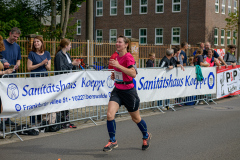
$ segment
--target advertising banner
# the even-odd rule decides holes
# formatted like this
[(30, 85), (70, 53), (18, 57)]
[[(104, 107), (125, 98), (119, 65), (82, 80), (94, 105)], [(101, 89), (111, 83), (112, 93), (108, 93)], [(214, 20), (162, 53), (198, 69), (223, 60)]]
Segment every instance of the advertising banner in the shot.
[(230, 64), (226, 69), (224, 65), (221, 69), (217, 71), (217, 98), (221, 98), (226, 97), (230, 95), (235, 95), (240, 94), (240, 65), (237, 65), (234, 69)]
[[(60, 111), (63, 110), (79, 108), (87, 106), (107, 105), (109, 100), (111, 91), (114, 87), (114, 81), (110, 79), (111, 71), (82, 71), (78, 72), (53, 76), (48, 77), (28, 78), (0, 78), (0, 94), (3, 105), (3, 112), (0, 116), (1, 118), (6, 117), (18, 117), (42, 114)], [(216, 94), (216, 67), (210, 67), (202, 68), (203, 77), (203, 81), (199, 82), (196, 78), (196, 72), (195, 67), (186, 67), (184, 72), (179, 68), (175, 68), (171, 70), (167, 69), (138, 69), (138, 75), (134, 80), (134, 84), (139, 96), (141, 102), (145, 102), (182, 97), (195, 95), (210, 94)]]

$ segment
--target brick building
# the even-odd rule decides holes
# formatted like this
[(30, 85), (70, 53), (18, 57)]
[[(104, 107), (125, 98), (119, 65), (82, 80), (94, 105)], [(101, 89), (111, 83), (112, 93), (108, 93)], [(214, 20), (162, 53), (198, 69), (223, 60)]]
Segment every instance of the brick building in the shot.
[[(235, 31), (229, 31), (225, 29), (226, 24), (225, 19), (230, 12), (236, 12), (238, 4), (237, 0), (94, 0), (94, 40), (108, 40), (114, 42), (118, 35), (124, 35), (133, 38), (138, 38), (141, 45), (148, 44), (162, 45), (167, 44), (177, 45), (186, 40), (190, 44), (196, 44), (199, 42), (204, 42), (208, 41), (217, 46), (224, 46), (231, 43), (236, 44), (236, 41), (233, 35), (237, 36)], [(86, 40), (86, 2), (83, 2), (78, 12), (77, 12), (71, 16), (74, 17), (73, 23), (78, 22), (76, 39)]]

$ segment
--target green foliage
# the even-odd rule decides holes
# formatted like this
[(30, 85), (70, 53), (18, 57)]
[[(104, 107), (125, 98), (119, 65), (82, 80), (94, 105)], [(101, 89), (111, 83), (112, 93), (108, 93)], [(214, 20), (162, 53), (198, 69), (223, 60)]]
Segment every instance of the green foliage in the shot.
[[(237, 33), (238, 29), (238, 25), (239, 11), (235, 12), (237, 13), (230, 13), (228, 18), (225, 19), (225, 20), (227, 23), (226, 28), (227, 30), (236, 31)], [(236, 36), (235, 38), (237, 38)]]
[(0, 20), (0, 35), (3, 37), (7, 37), (8, 36), (11, 29), (11, 28), (15, 27), (19, 27), (21, 30), (20, 26), (20, 23), (14, 19), (15, 20), (10, 20), (9, 22), (5, 22)]

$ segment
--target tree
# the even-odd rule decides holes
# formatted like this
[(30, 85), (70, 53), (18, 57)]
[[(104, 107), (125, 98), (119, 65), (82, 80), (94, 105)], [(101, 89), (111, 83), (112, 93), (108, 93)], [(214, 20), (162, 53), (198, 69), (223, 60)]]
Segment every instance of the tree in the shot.
[(235, 31), (233, 30), (237, 31), (238, 29), (238, 25), (239, 11), (235, 12), (237, 13), (230, 13), (228, 18), (225, 19), (225, 21), (227, 22), (226, 29), (229, 30)]

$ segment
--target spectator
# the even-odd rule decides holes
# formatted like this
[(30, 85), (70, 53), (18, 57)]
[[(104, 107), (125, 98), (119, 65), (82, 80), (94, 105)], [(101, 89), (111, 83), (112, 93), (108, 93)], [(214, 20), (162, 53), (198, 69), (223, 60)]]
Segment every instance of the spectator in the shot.
[(232, 65), (233, 69), (236, 65), (237, 59), (236, 60), (235, 54), (236, 46), (234, 45), (230, 45), (228, 46), (229, 50), (225, 55), (223, 59), (227, 64), (228, 65)]
[(189, 65), (190, 66), (194, 66), (194, 56), (190, 56), (188, 59)]
[(183, 63), (181, 54), (180, 53), (181, 51), (179, 47), (177, 45), (174, 49), (174, 54), (172, 58), (174, 60), (172, 60), (174, 64), (174, 66), (178, 67), (182, 67), (180, 68), (184, 71)]
[(205, 67), (209, 67), (210, 65), (210, 64), (206, 62), (206, 54), (204, 59), (203, 50), (201, 49), (197, 49), (194, 59), (195, 66), (196, 65), (197, 65)]
[[(20, 37), (21, 31), (17, 27), (13, 27), (15, 28), (12, 28), (9, 34), (9, 37), (6, 39), (4, 41), (5, 50), (1, 53), (4, 60), (6, 60), (6, 62), (5, 61), (4, 65), (5, 70), (9, 68), (10, 65), (14, 65), (14, 70), (16, 70), (12, 73), (15, 73), (17, 69), (18, 69), (20, 65), (21, 55), (21, 51), (20, 47), (16, 42), (19, 37)], [(13, 76), (11, 77), (15, 77), (17, 76)], [(6, 64), (8, 61), (8, 66), (7, 63)]]
[[(112, 55), (109, 60), (114, 59), (114, 61), (119, 54), (116, 50), (113, 55), (112, 53)], [(109, 69), (113, 70), (113, 66), (109, 65), (108, 64), (108, 69)]]
[[(27, 66), (27, 70), (33, 72), (43, 72), (50, 71), (51, 69), (51, 57), (49, 52), (45, 50), (44, 42), (42, 37), (40, 36), (36, 36), (34, 39), (32, 47), (32, 52), (31, 50), (28, 56)], [(48, 73), (37, 73), (35, 74), (31, 74), (31, 77), (41, 77), (48, 76)]]
[[(174, 67), (174, 63), (172, 58), (174, 53), (174, 50), (172, 49), (167, 49), (166, 54), (161, 60), (159, 66), (160, 67), (167, 67), (169, 69), (173, 69)], [(176, 65), (175, 66), (176, 68)]]
[(187, 42), (183, 42), (181, 45), (181, 53), (179, 54), (183, 55), (182, 60), (183, 58), (183, 66), (186, 66), (187, 64), (187, 58), (186, 51), (188, 48), (188, 43)]
[[(205, 50), (204, 49), (204, 44), (205, 43), (201, 42), (200, 43), (199, 49)], [(197, 50), (196, 49), (193, 53), (193, 56), (195, 56)]]
[(213, 57), (214, 51), (214, 49), (209, 49), (208, 52), (208, 54), (206, 58), (206, 62), (210, 64), (209, 67), (214, 67), (212, 66), (216, 65), (220, 68), (218, 69), (221, 69), (221, 66), (217, 59)]
[[(54, 70), (57, 71), (61, 71), (77, 69), (77, 66), (79, 66), (81, 61), (80, 61), (76, 59), (72, 61), (70, 54), (68, 52), (71, 48), (71, 42), (67, 39), (65, 38), (61, 40), (57, 51), (55, 55), (54, 62)], [(61, 117), (62, 121), (68, 121), (69, 119), (69, 111), (67, 110), (61, 112)], [(77, 127), (73, 125), (75, 124), (70, 124), (70, 125), (71, 128), (75, 128)], [(64, 124), (67, 125), (70, 123), (68, 123)], [(58, 74), (60, 73), (56, 73), (54, 74)], [(61, 74), (63, 74), (62, 72)]]
[[(13, 71), (12, 73), (16, 73), (16, 72), (20, 65), (21, 55), (21, 51), (20, 47), (16, 42), (17, 40), (20, 36), (21, 32), (19, 28), (15, 27), (13, 27), (10, 32), (8, 38), (3, 40), (3, 45), (4, 43), (5, 50), (3, 50), (0, 54), (2, 55), (2, 59), (4, 66), (4, 70), (10, 69), (9, 68), (10, 66), (14, 66)], [(8, 118), (5, 123), (7, 124), (5, 125), (15, 125), (15, 123), (13, 122)], [(9, 75), (8, 78), (12, 78), (17, 76), (16, 75)]]
[[(221, 57), (222, 56), (218, 56), (220, 55), (214, 50), (213, 57), (218, 59), (218, 60), (222, 62), (222, 65), (223, 63), (226, 67), (227, 69), (228, 66), (225, 62)], [(207, 55), (206, 56), (208, 55), (208, 50), (209, 50), (211, 46), (209, 42), (206, 42), (205, 45), (205, 50), (203, 50), (203, 55)]]
[[(2, 36), (0, 34), (0, 79), (2, 75), (7, 74), (11, 74), (13, 71), (13, 69), (8, 69), (4, 71), (3, 72), (4, 66), (2, 62), (3, 62), (3, 61), (1, 52), (5, 50), (5, 48)], [(3, 123), (0, 124), (0, 137), (3, 137), (3, 133), (1, 131), (3, 131)], [(1, 96), (0, 99), (0, 114), (2, 113), (2, 109)], [(3, 121), (3, 119), (0, 120)], [(5, 63), (7, 63), (6, 61)]]
[(146, 63), (146, 67), (154, 67), (155, 53), (149, 53), (149, 58), (147, 62)]
[[(49, 52), (45, 50), (44, 42), (42, 37), (40, 36), (36, 36), (34, 39), (32, 46), (32, 52), (31, 50), (28, 56), (27, 66), (27, 70), (31, 72), (42, 72), (29, 75), (32, 77), (43, 77), (48, 76), (48, 73), (45, 71), (50, 71), (51, 69), (51, 57)], [(33, 125), (35, 125), (35, 116), (31, 116), (30, 119), (30, 123)], [(41, 115), (37, 115), (37, 121), (40, 122), (41, 122)], [(41, 73), (44, 72), (46, 73)]]

